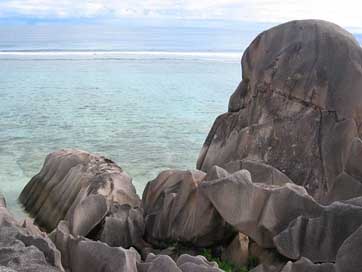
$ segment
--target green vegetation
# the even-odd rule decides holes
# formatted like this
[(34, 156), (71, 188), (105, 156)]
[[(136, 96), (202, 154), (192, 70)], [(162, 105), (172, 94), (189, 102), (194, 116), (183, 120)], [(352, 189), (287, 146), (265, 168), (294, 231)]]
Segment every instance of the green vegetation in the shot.
[(256, 266), (257, 264), (257, 258), (252, 256), (250, 258), (249, 256), (247, 267), (238, 268), (233, 264), (227, 261), (221, 260), (221, 258), (213, 256), (210, 249), (205, 249), (200, 253), (210, 261), (214, 261), (218, 264), (219, 268), (227, 272), (247, 272), (250, 270), (247, 268), (251, 268)]

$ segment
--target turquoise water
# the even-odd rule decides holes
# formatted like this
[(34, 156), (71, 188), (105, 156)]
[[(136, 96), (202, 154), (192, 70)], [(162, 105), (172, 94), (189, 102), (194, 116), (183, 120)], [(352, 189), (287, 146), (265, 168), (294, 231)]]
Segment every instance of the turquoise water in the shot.
[(5, 194), (9, 206), (19, 217), (23, 214), (16, 200), (23, 187), (40, 169), (47, 154), (60, 148), (73, 147), (104, 155), (114, 160), (132, 176), (138, 193), (142, 194), (145, 184), (163, 170), (169, 168), (190, 169), (195, 168), (197, 156), (215, 118), (227, 110), (228, 99), (241, 79), (240, 60), (243, 51), (256, 35), (270, 26), (245, 24), (232, 26), (202, 27), (198, 26), (186, 27), (119, 26), (39, 24), (31, 25), (0, 25), (0, 191)]
[(21, 216), (21, 210), (15, 201), (23, 187), (40, 169), (47, 154), (60, 148), (69, 147), (79, 148), (104, 155), (114, 160), (132, 176), (138, 193), (141, 194), (145, 184), (163, 170), (169, 168), (190, 169), (195, 168), (196, 160), (204, 140), (216, 116), (227, 110), (228, 99), (241, 79), (240, 62), (241, 54), (170, 53), (140, 52), (133, 53), (111, 52), (38, 52), (22, 53), (0, 54), (0, 187), (14, 213)]

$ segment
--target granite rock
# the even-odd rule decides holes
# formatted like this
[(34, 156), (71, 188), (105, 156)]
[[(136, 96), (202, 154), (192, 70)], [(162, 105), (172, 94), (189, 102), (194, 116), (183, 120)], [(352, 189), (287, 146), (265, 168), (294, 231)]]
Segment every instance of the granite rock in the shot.
[[(234, 232), (230, 227), (221, 217), (212, 204), (199, 190), (200, 184), (207, 182), (207, 176), (203, 171), (190, 171), (168, 170), (159, 174), (156, 179), (148, 183), (144, 191), (142, 200), (144, 209), (146, 230), (145, 235), (147, 241), (157, 246), (163, 247), (167, 247), (167, 243), (179, 242), (199, 247), (210, 246), (219, 243), (225, 242), (228, 238), (232, 239)], [(223, 173), (214, 172), (207, 175), (218, 175)]]
[[(133, 245), (142, 244), (142, 238), (144, 230), (143, 212), (140, 207), (141, 202), (132, 183), (132, 178), (112, 161), (107, 158), (76, 149), (64, 149), (48, 154), (42, 169), (24, 188), (19, 198), (24, 208), (34, 219), (35, 224), (49, 232), (55, 228), (61, 220), (67, 220), (71, 234), (78, 235), (108, 242), (115, 246), (129, 247)], [(118, 232), (119, 228), (127, 231)]]
[[(230, 99), (228, 112), (218, 117), (210, 131), (199, 156), (197, 168), (205, 172), (214, 165), (223, 167), (231, 161), (246, 159), (268, 164), (284, 173), (293, 182), (306, 188), (310, 195), (323, 204), (335, 201), (360, 196), (362, 192), (361, 166), (358, 162), (361, 156), (362, 114), (362, 49), (352, 34), (332, 23), (316, 20), (302, 20), (289, 22), (272, 28), (258, 35), (245, 52), (242, 58), (242, 81)], [(335, 188), (346, 188), (340, 194)]]

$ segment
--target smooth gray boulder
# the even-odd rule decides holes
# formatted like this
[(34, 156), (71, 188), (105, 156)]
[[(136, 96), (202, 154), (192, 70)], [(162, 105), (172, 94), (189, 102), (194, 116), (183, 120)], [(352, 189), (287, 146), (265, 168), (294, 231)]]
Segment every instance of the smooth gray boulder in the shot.
[(327, 206), (320, 205), (311, 197), (303, 187), (291, 183), (287, 183), (281, 186), (258, 183), (253, 183), (247, 170), (239, 171), (222, 177), (222, 178), (200, 184), (200, 191), (207, 196), (224, 220), (236, 229), (252, 238), (258, 245), (264, 248), (271, 248), (276, 247), (280, 254), (290, 259), (296, 260), (305, 257), (314, 262), (335, 262), (337, 253), (344, 241), (362, 225), (362, 197), (342, 202), (335, 202)]
[[(200, 171), (167, 170), (160, 173), (156, 179), (148, 183), (144, 191), (142, 199), (146, 226), (145, 239), (152, 244), (161, 247), (167, 247), (170, 243), (179, 242), (189, 244), (198, 247), (202, 247), (209, 246), (224, 242), (231, 238), (235, 233), (231, 228), (221, 217), (212, 204), (199, 190), (200, 184), (207, 182), (207, 175)], [(221, 174), (216, 171), (208, 174), (217, 176)]]
[(137, 262), (141, 261), (140, 257), (136, 250), (132, 248), (130, 249), (125, 249), (121, 247), (111, 247), (105, 243), (98, 241), (93, 241), (80, 236), (75, 237), (71, 234), (66, 221), (61, 221), (58, 225), (56, 229), (52, 232), (50, 236), (54, 243), (61, 252), (62, 254), (62, 265), (68, 270), (74, 272), (81, 272), (86, 271), (93, 272), (97, 272), (101, 271), (106, 272), (124, 271), (131, 272), (137, 272)]
[[(356, 231), (362, 224), (362, 206), (339, 202), (335, 202), (324, 208), (324, 210), (320, 215), (316, 217), (300, 216), (291, 222), (289, 226), (283, 231), (274, 237), (274, 242), (279, 252), (287, 258), (297, 260), (304, 256), (315, 263), (336, 262), (337, 252), (348, 237)], [(359, 199), (362, 204), (362, 196)], [(359, 249), (362, 250), (362, 243)]]
[[(142, 238), (144, 230), (144, 224), (142, 218), (143, 211), (140, 207), (141, 202), (132, 183), (132, 179), (122, 169), (109, 159), (83, 151), (75, 149), (64, 149), (48, 154), (42, 169), (24, 188), (19, 198), (24, 208), (34, 219), (35, 223), (49, 232), (53, 230), (61, 220), (67, 220), (72, 235), (79, 235), (93, 239), (108, 242), (115, 246), (129, 247), (135, 245), (142, 244)], [(119, 232), (120, 228), (127, 231)], [(123, 209), (128, 212), (118, 212)]]
[(193, 256), (186, 254), (182, 254), (178, 259), (176, 263), (177, 263), (182, 272), (220, 272), (224, 271), (220, 269), (219, 268), (216, 262), (212, 262), (208, 261), (204, 256), (197, 255), (199, 256)]
[(227, 163), (223, 168), (229, 173), (233, 173), (243, 169), (250, 171), (251, 178), (254, 183), (262, 183), (272, 185), (283, 185), (287, 183), (293, 183), (293, 181), (289, 179), (286, 175), (277, 169), (267, 164), (263, 163), (259, 161), (255, 161), (244, 159), (245, 160), (232, 161)]
[(105, 218), (101, 229), (98, 234), (97, 239), (106, 243), (111, 246), (121, 246), (125, 248), (128, 248), (132, 246), (140, 249), (144, 246), (144, 242), (142, 238), (144, 234), (145, 228), (143, 215), (143, 211), (140, 207), (134, 208), (127, 204), (120, 205), (114, 204), (110, 209), (109, 214)]
[(207, 172), (214, 164), (223, 167), (229, 162), (244, 159), (265, 163), (281, 171), (293, 182), (306, 188), (309, 194), (322, 203), (329, 203), (362, 195), (360, 153), (362, 128), (362, 49), (352, 34), (332, 23), (316, 20), (302, 20), (289, 22), (272, 28), (258, 35), (245, 52), (242, 59), (242, 81), (230, 99), (228, 112), (217, 118), (206, 139), (198, 159), (197, 168)]
[(171, 257), (166, 255), (155, 255), (151, 253), (147, 257), (145, 261), (146, 262), (140, 262), (137, 264), (138, 270), (138, 272), (158, 272), (162, 271), (177, 272), (182, 272), (178, 267), (177, 265)]
[(225, 221), (241, 232), (249, 236), (261, 246), (265, 248), (270, 248), (274, 247), (273, 237), (285, 229), (289, 224), (293, 220), (302, 214), (313, 216), (320, 215), (323, 209), (306, 191), (303, 187), (290, 183), (281, 186), (258, 183), (252, 183), (248, 170), (241, 170), (224, 177), (201, 184), (200, 191), (205, 194)]
[[(50, 239), (37, 228), (35, 232), (35, 225), (30, 229), (25, 226), (25, 227), (12, 216), (6, 208), (5, 201), (0, 201), (0, 271), (39, 272), (59, 272), (64, 270), (61, 264), (61, 258), (60, 253)], [(5, 200), (2, 196), (1, 199)]]
[(223, 270), (219, 269), (217, 264), (214, 262), (210, 262), (203, 256), (192, 256), (187, 254), (183, 254), (179, 256), (176, 262), (173, 259), (166, 255), (159, 255), (149, 254), (144, 262), (138, 263), (138, 272), (161, 272), (165, 271), (170, 272), (222, 272)]

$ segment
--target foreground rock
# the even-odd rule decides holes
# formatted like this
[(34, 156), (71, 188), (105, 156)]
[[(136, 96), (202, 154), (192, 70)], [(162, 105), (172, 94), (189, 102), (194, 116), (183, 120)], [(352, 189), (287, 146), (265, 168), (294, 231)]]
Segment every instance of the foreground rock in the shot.
[(315, 264), (309, 260), (305, 258), (303, 258), (295, 262), (289, 262), (283, 266), (277, 266), (275, 267), (271, 266), (261, 265), (250, 271), (253, 272), (336, 272), (334, 264), (330, 263), (319, 264)]
[[(206, 175), (201, 171), (187, 171), (170, 170), (162, 172), (155, 180), (148, 183), (144, 191), (143, 198), (143, 204), (145, 216), (146, 230), (146, 237), (147, 241), (157, 246), (164, 247), (175, 242), (179, 242), (199, 247), (211, 246), (217, 244), (222, 244), (229, 240), (235, 233), (231, 228), (221, 217), (212, 204), (199, 190), (199, 186), (206, 181), (211, 174)], [(217, 177), (220, 173), (214, 172), (212, 175)]]
[(57, 247), (62, 253), (62, 259), (64, 267), (68, 270), (74, 272), (84, 272), (82, 271), (97, 272), (101, 271), (108, 272), (122, 271), (133, 272), (159, 272), (163, 271), (172, 272), (191, 272), (195, 271), (216, 272), (221, 271), (216, 263), (207, 261), (204, 256), (192, 256), (185, 254), (180, 256), (175, 263), (168, 255), (159, 255), (149, 254), (144, 262), (141, 260), (140, 256), (134, 248), (126, 249), (119, 247), (111, 247), (105, 243), (98, 241), (94, 241), (80, 237), (75, 237), (70, 233), (66, 221), (61, 221), (56, 229), (51, 233), (51, 237)]
[[(38, 228), (33, 225), (29, 226), (23, 225), (16, 221), (6, 208), (5, 200), (0, 194), (0, 271), (39, 272), (57, 272), (64, 271), (61, 262), (61, 257), (59, 252), (54, 245), (45, 234), (41, 232)], [(30, 224), (29, 220), (27, 224)]]
[(97, 272), (101, 271), (108, 272), (122, 271), (133, 272), (137, 272), (137, 264), (140, 260), (140, 256), (134, 248), (129, 249), (125, 249), (121, 247), (111, 247), (105, 243), (98, 241), (93, 241), (80, 236), (74, 237), (70, 232), (66, 221), (61, 221), (56, 229), (50, 235), (56, 246), (60, 251), (62, 255), (62, 262), (64, 267), (68, 270), (74, 272), (84, 272), (82, 271)]
[(307, 258), (303, 257), (296, 262), (288, 261), (285, 265), (279, 266), (261, 265), (250, 271), (253, 272), (360, 272), (362, 267), (361, 251), (362, 239), (362, 225), (351, 235), (345, 240), (340, 248), (339, 248), (335, 262), (314, 263)]
[(172, 260), (169, 256), (165, 255), (157, 255), (149, 254), (146, 259), (144, 263), (139, 263), (138, 266), (139, 272), (158, 272), (162, 271), (173, 272), (221, 272), (224, 270), (219, 269), (217, 264), (214, 262), (209, 262), (205, 257), (201, 256), (192, 256), (184, 254), (179, 257), (176, 262)]
[(33, 218), (36, 224), (48, 231), (53, 230), (62, 219), (67, 220), (72, 235), (79, 235), (106, 242), (113, 246), (122, 246), (127, 248), (133, 245), (141, 244), (144, 230), (143, 216), (140, 207), (140, 200), (137, 195), (131, 179), (124, 171), (113, 162), (101, 156), (94, 155), (87, 152), (75, 149), (64, 149), (48, 155), (41, 171), (26, 185), (19, 198), (25, 209)]
[(206, 140), (198, 159), (197, 168), (206, 171), (215, 164), (224, 167), (228, 162), (243, 159), (247, 159), (266, 163), (282, 171), (295, 183), (304, 187), (318, 201), (326, 203), (362, 195), (362, 167), (360, 163), (362, 155), (362, 143), (360, 138), (362, 134), (362, 51), (360, 46), (352, 35), (334, 24), (322, 21), (308, 20), (295, 21), (280, 25), (260, 34), (245, 51), (242, 60), (242, 81), (230, 99), (228, 112), (217, 118)]
[(314, 262), (335, 262), (337, 252), (344, 241), (362, 225), (362, 197), (348, 202), (335, 202), (328, 206), (323, 206), (317, 203), (306, 191), (303, 187), (290, 183), (280, 186), (270, 185), (252, 182), (249, 174), (245, 169), (215, 180), (201, 184), (200, 189), (209, 199), (223, 218), (240, 232), (246, 234), (264, 248), (276, 247), (283, 256), (296, 260), (302, 257), (306, 257)]

